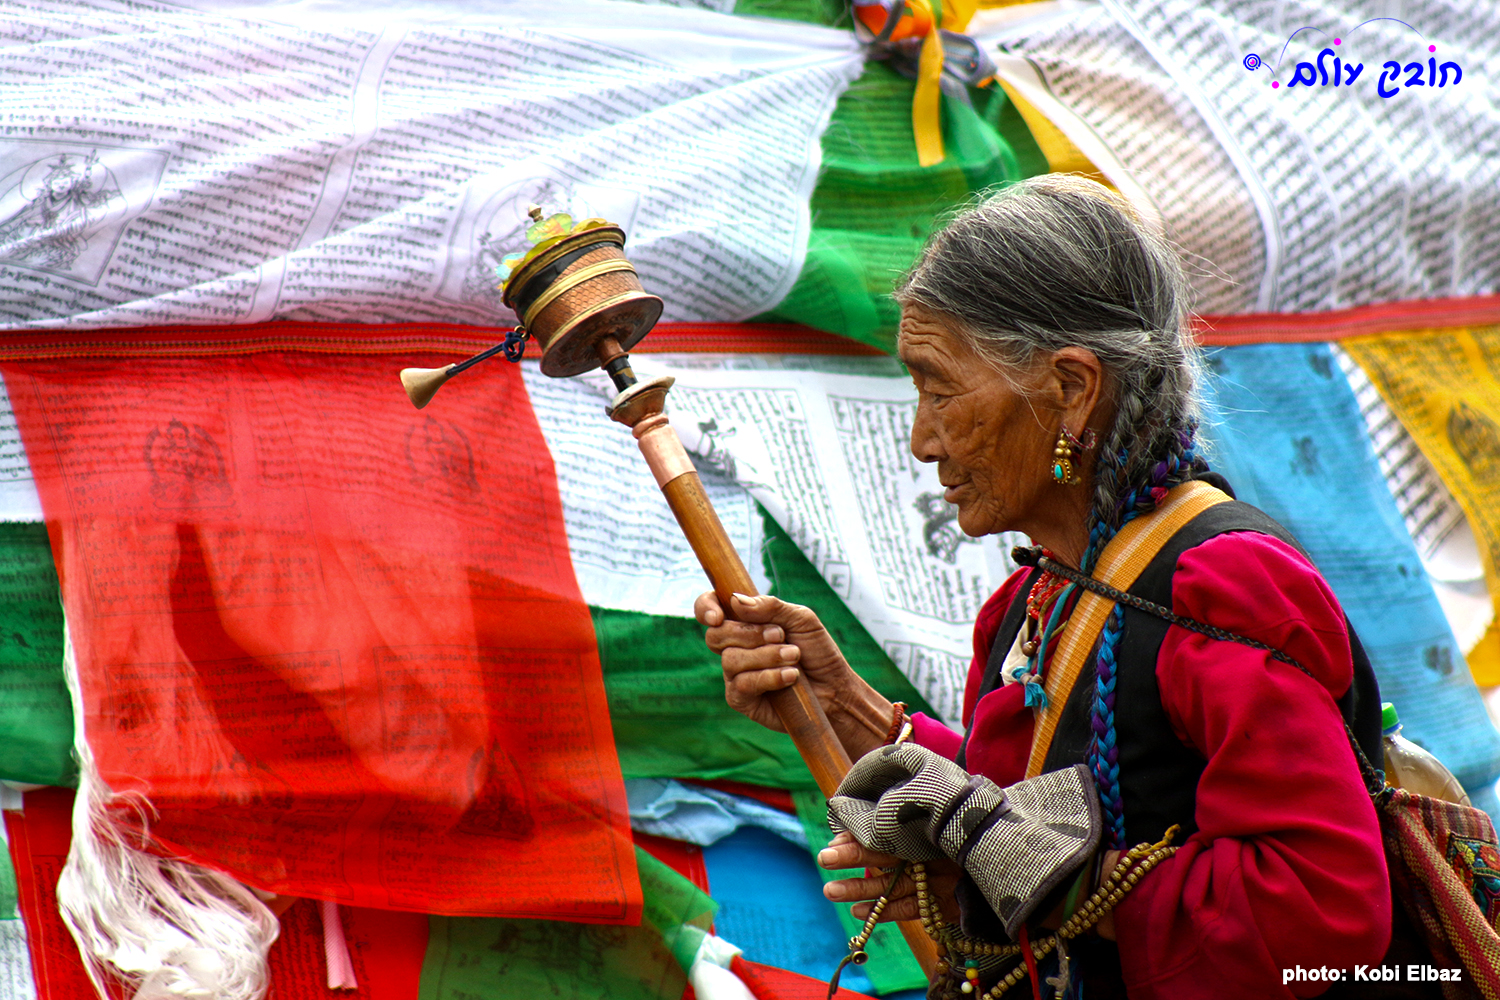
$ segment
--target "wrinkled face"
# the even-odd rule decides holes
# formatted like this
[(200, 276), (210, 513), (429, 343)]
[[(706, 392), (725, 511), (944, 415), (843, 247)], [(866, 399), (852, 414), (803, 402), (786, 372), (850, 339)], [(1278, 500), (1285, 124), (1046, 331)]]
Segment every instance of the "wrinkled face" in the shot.
[(1030, 530), (1041, 506), (1056, 496), (1056, 487), (1048, 477), (1058, 417), (1036, 409), (969, 346), (944, 317), (915, 304), (904, 307), (899, 336), (899, 355), (909, 370), (920, 396), (911, 436), (911, 449), (917, 460), (936, 463), (947, 501), (959, 507), (958, 524), (966, 534), (976, 537), (1004, 530)]

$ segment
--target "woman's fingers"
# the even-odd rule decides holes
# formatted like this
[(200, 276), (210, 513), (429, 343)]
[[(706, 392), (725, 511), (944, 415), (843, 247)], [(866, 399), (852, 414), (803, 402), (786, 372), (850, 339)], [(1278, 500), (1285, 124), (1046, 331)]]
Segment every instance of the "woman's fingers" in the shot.
[(891, 868), (900, 862), (895, 856), (873, 851), (860, 845), (849, 832), (845, 831), (835, 836), (826, 848), (819, 852), (818, 862), (822, 867), (832, 870), (855, 868)]
[(736, 593), (731, 595), (731, 610), (735, 618), (745, 622), (761, 624), (779, 622), (779, 618), (785, 615), (786, 610), (797, 606), (787, 604), (777, 598), (767, 595), (752, 596)]
[(696, 620), (706, 628), (706, 642), (711, 651), (721, 656), (726, 700), (733, 709), (776, 732), (786, 730), (766, 696), (807, 680), (826, 713), (838, 713), (841, 698), (851, 689), (857, 695), (873, 694), (849, 666), (812, 610), (768, 596), (733, 595), (726, 606), (715, 594), (706, 592), (697, 597), (693, 607)]
[(744, 674), (795, 668), (801, 655), (797, 647), (788, 645), (765, 645), (753, 648), (729, 648), (722, 651), (721, 660), (724, 675), (727, 682), (737, 682)]
[(694, 616), (699, 623), (707, 627), (714, 627), (724, 623), (724, 614), (716, 595), (712, 590), (700, 595), (694, 602)]
[(728, 621), (707, 630), (706, 641), (713, 652), (721, 653), (726, 649), (735, 648), (750, 649), (769, 644), (780, 644), (785, 642), (785, 632), (781, 626), (773, 624), (752, 624), (735, 621)]
[(756, 624), (775, 624), (783, 627), (789, 635), (822, 631), (822, 625), (816, 614), (809, 607), (788, 603), (770, 595), (750, 596), (735, 593), (731, 598), (730, 614), (741, 622)]
[(893, 899), (915, 894), (915, 886), (910, 876), (904, 873), (896, 882), (894, 888), (887, 892), (891, 885), (891, 875), (882, 873), (874, 877), (861, 877), (836, 880), (826, 883), (824, 887), (825, 897), (834, 902), (852, 902), (860, 900), (872, 900), (882, 895), (888, 895)]
[[(819, 864), (826, 868), (867, 867), (866, 876), (831, 881), (824, 886), (825, 897), (837, 903), (855, 903), (851, 911), (856, 919), (867, 920), (875, 899), (883, 895), (888, 899), (880, 921), (917, 919), (919, 915), (915, 894), (915, 883), (909, 874), (903, 873), (892, 888), (890, 869), (900, 862), (895, 857), (863, 848), (847, 831), (837, 835), (818, 856)], [(953, 897), (962, 869), (947, 858), (926, 862), (929, 892), (947, 918), (956, 920), (958, 915)]]
[(702, 594), (694, 601), (694, 617), (703, 625), (713, 627), (724, 623), (727, 617), (731, 617), (739, 622), (753, 624), (788, 624), (784, 619), (801, 623), (806, 616), (812, 615), (809, 609), (787, 603), (768, 595), (751, 596), (736, 593), (731, 596), (731, 605), (727, 616), (716, 594), (711, 591)]
[[(919, 919), (920, 915), (919, 905), (914, 894), (898, 898), (891, 898), (881, 913), (879, 922), (914, 920)], [(867, 919), (873, 907), (873, 902), (860, 902), (851, 907), (851, 913), (854, 918), (862, 921)]]
[(733, 694), (746, 700), (789, 687), (797, 682), (798, 672), (794, 667), (782, 666), (763, 669), (746, 670), (726, 677), (726, 685)]

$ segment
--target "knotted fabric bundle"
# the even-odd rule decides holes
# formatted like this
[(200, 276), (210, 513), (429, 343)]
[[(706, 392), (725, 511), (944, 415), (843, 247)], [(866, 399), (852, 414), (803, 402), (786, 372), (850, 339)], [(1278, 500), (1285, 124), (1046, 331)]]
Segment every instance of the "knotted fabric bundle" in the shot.
[(830, 826), (837, 832), (847, 830), (865, 847), (912, 861), (927, 861), (946, 856), (960, 863), (974, 881), (1012, 939), (1050, 891), (1082, 865), (1098, 847), (1102, 831), (1097, 793), (1086, 765), (1078, 765), (1027, 779), (1003, 789), (983, 776), (971, 775), (946, 758), (910, 743), (876, 748), (857, 761), (829, 802)]

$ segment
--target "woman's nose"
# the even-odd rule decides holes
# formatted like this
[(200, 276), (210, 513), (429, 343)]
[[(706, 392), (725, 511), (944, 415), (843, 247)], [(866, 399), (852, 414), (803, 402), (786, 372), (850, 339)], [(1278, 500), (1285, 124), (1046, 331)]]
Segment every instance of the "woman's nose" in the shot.
[(940, 444), (940, 439), (936, 432), (936, 423), (924, 402), (919, 404), (911, 430), (910, 450), (917, 460), (924, 463), (931, 463), (939, 461), (945, 456)]

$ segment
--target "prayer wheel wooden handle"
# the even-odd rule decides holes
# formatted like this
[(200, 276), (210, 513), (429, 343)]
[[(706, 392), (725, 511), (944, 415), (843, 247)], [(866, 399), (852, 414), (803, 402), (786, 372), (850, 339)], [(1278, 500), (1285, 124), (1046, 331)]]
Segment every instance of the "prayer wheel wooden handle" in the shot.
[[(668, 418), (659, 410), (638, 420), (633, 426), (634, 435), (676, 519), (710, 581), (726, 616), (731, 616), (731, 594), (755, 596), (759, 593), (711, 504), (700, 479)], [(795, 685), (767, 696), (825, 796), (831, 795), (852, 764), (804, 675), (800, 675)]]
[[(586, 295), (581, 309), (559, 297), (565, 317), (543, 337), (543, 373), (557, 377), (580, 373), (598, 363), (621, 390), (609, 407), (610, 417), (631, 428), (650, 468), (728, 616), (733, 593), (756, 596), (756, 588), (709, 500), (697, 472), (663, 411), (673, 379), (665, 376), (637, 382), (625, 349), (646, 334), (660, 310), (660, 300), (640, 292), (636, 286), (592, 305)], [(852, 764), (804, 675), (800, 673), (795, 685), (766, 696), (825, 796), (831, 796)], [(400, 376), (414, 406), (422, 409), (449, 378), (504, 350), (511, 360), (519, 360), (525, 338), (505, 342), (464, 361), (436, 369), (405, 369)], [(933, 979), (938, 961), (937, 949), (917, 921), (901, 921), (898, 926), (928, 979)], [(619, 277), (625, 269), (612, 263), (607, 274), (590, 272), (588, 280)], [(533, 303), (530, 308), (539, 315), (555, 306), (551, 298), (543, 306)], [(577, 238), (586, 243), (605, 231), (590, 231)], [(533, 270), (547, 262), (542, 255)]]
[[(697, 472), (686, 472), (661, 487), (665, 497), (710, 580), (726, 616), (732, 617), (730, 598), (733, 593), (756, 597), (756, 588), (714, 511)], [(769, 694), (768, 699), (825, 796), (831, 796), (852, 764), (804, 675), (800, 674), (795, 685)]]
[[(671, 381), (666, 380), (665, 386), (646, 383), (636, 396), (616, 403), (611, 416), (630, 427), (679, 525), (708, 576), (727, 617), (732, 593), (755, 596), (758, 591), (721, 523), (686, 452), (661, 408)], [(796, 684), (767, 697), (815, 779), (824, 797), (831, 796), (852, 764), (804, 675), (800, 673)], [(899, 928), (927, 978), (932, 980), (938, 960), (936, 947), (917, 920), (899, 921)], [(659, 391), (659, 397), (632, 411), (631, 402)]]

